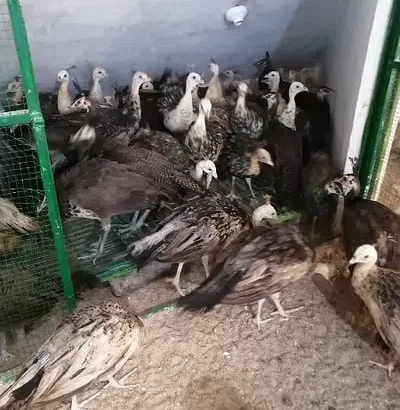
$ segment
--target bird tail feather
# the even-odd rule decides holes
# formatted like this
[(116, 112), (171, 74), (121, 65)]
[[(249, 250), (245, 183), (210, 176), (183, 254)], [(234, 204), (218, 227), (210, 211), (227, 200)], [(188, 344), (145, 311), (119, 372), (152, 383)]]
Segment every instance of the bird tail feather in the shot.
[(222, 264), (215, 269), (213, 274), (207, 279), (194, 291), (178, 300), (178, 306), (183, 308), (188, 311), (204, 311), (206, 312), (212, 310), (216, 304), (220, 303), (224, 298), (235, 286), (241, 279), (246, 272), (242, 269), (235, 269), (232, 267), (225, 269)]

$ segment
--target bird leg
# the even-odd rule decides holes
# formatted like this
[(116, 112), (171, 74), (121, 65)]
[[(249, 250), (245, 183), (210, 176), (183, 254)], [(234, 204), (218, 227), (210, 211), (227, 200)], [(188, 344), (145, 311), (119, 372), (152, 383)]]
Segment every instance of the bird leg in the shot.
[(95, 264), (102, 254), (103, 253), (106, 241), (111, 228), (111, 223), (110, 219), (105, 219), (107, 220), (101, 220), (101, 222), (103, 233), (100, 239), (94, 243), (90, 246), (93, 250), (87, 255), (82, 256), (77, 259), (81, 260), (84, 260), (93, 258), (93, 264)]
[(4, 333), (2, 332), (0, 332), (0, 363), (4, 362), (10, 359), (13, 359), (15, 356), (10, 353), (6, 350), (6, 337)]
[(265, 301), (265, 298), (258, 300), (258, 305), (257, 314), (255, 320), (258, 330), (260, 330), (262, 324), (266, 323), (272, 320), (273, 320), (273, 318), (269, 318), (264, 320), (261, 320), (261, 314), (263, 305)]
[(148, 209), (143, 212), (142, 216), (138, 219), (140, 212), (141, 211), (136, 211), (133, 218), (131, 222), (121, 229), (118, 231), (121, 233), (134, 233), (141, 229), (142, 226), (146, 226), (148, 225), (144, 223), (151, 210)]
[(203, 257), (202, 255), (202, 260), (203, 266), (205, 270), (206, 277), (207, 279), (210, 275), (209, 266), (209, 255), (204, 255)]
[(395, 366), (393, 362), (388, 362), (390, 363), (386, 365), (373, 361), (370, 360), (369, 363), (384, 369), (387, 371), (389, 379), (391, 378), (392, 374), (393, 371)]
[(180, 263), (179, 263), (175, 277), (173, 279), (169, 278), (167, 278), (167, 281), (173, 284), (176, 289), (181, 296), (185, 296), (180, 286), (180, 277), (184, 263), (184, 262)]
[(228, 194), (228, 198), (232, 199), (237, 198), (237, 197), (234, 192), (234, 188), (236, 177), (234, 176), (232, 176), (231, 191), (229, 195)]
[(36, 209), (38, 215), (39, 214), (40, 214), (46, 206), (47, 205), (46, 202), (46, 197), (45, 195), (40, 205), (38, 205), (37, 210)]
[(254, 198), (256, 197), (253, 191), (251, 183), (251, 178), (245, 178), (245, 180), (248, 186), (252, 196)]
[(277, 311), (271, 313), (271, 316), (275, 315), (279, 315), (284, 319), (282, 320), (287, 320), (288, 318), (288, 314), (291, 313), (295, 312), (301, 309), (303, 309), (303, 306), (298, 307), (290, 310), (284, 310), (280, 302), (280, 292), (279, 292), (272, 294), (270, 297), (271, 299), (274, 303), (277, 309)]

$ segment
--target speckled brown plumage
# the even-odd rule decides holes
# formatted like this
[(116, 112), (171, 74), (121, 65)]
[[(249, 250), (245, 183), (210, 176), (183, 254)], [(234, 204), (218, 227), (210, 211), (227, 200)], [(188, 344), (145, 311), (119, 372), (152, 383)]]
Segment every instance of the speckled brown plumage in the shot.
[(132, 244), (133, 250), (131, 255), (136, 258), (153, 251), (141, 267), (138, 273), (130, 277), (125, 277), (120, 281), (120, 285), (123, 289), (131, 291), (145, 285), (159, 277), (171, 264), (187, 262), (199, 259), (203, 256), (213, 254), (240, 234), (248, 222), (248, 216), (239, 208), (226, 199), (219, 196), (211, 196), (192, 201), (180, 207), (161, 223), (157, 232)]
[(187, 152), (177, 138), (165, 132), (158, 131), (145, 128), (141, 128), (131, 140), (129, 145), (133, 145), (137, 148), (143, 148), (157, 153), (162, 155), (181, 170), (188, 170), (193, 166), (193, 162), (189, 157)]
[(127, 311), (114, 302), (105, 302), (100, 305), (87, 307), (75, 312), (66, 318), (49, 340), (45, 342), (35, 355), (24, 367), (15, 383), (0, 396), (0, 407), (5, 406), (9, 409), (24, 408), (46, 408), (51, 402), (69, 398), (81, 389), (86, 387), (95, 380), (106, 380), (118, 372), (137, 350), (142, 333), (143, 324), (136, 315)]
[(115, 215), (126, 214), (139, 210), (147, 209), (159, 203), (162, 197), (168, 197), (168, 191), (154, 183), (150, 180), (132, 171), (129, 166), (105, 159), (95, 158), (86, 161), (80, 162), (67, 172), (59, 177), (56, 182), (59, 199), (65, 210), (70, 211), (68, 215), (92, 219), (106, 220)]
[[(364, 244), (377, 244), (378, 258), (378, 266), (394, 269), (400, 269), (400, 216), (384, 205), (378, 202), (359, 197), (359, 180), (354, 174), (348, 174), (331, 181), (339, 195), (336, 195), (338, 201), (336, 219), (342, 230), (344, 243), (348, 260), (358, 247)], [(391, 236), (392, 240), (381, 240), (387, 235)], [(340, 203), (343, 199), (344, 195), (344, 207), (341, 211)], [(343, 191), (347, 189), (346, 193)]]
[(177, 191), (182, 190), (186, 192), (204, 193), (204, 188), (189, 175), (184, 174), (180, 169), (165, 157), (156, 152), (141, 148), (137, 148), (135, 145), (127, 147), (122, 144), (112, 142), (107, 144), (103, 151), (103, 156), (108, 159), (114, 160), (120, 163), (129, 165), (129, 169), (134, 172), (144, 176), (154, 181), (158, 184), (175, 189)]
[(189, 310), (211, 310), (217, 303), (236, 304), (254, 303), (275, 293), (279, 292), (292, 283), (298, 280), (314, 268), (313, 252), (307, 245), (297, 226), (288, 224), (281, 225), (277, 225), (258, 227), (242, 234), (218, 256), (216, 265), (211, 276), (197, 289), (180, 301), (180, 305)]

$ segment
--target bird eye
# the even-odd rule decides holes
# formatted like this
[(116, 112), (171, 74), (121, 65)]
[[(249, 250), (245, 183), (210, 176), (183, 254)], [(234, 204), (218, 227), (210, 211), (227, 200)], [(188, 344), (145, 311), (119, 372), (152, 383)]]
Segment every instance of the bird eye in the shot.
[(102, 71), (98, 71), (98, 74), (102, 74)]
[(63, 74), (65, 75), (62, 77), (66, 78), (67, 76), (67, 74)]
[(271, 77), (275, 77), (275, 74), (273, 73), (272, 72)]
[(364, 259), (367, 259), (369, 257), (366, 255), (365, 254)]
[(299, 89), (300, 88), (299, 85), (296, 85), (296, 88)]

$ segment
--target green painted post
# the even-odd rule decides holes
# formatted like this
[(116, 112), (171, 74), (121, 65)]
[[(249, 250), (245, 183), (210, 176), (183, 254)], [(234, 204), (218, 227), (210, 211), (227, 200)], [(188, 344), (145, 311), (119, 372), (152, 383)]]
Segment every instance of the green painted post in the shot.
[(399, 75), (399, 62), (395, 60), (399, 55), (400, 23), (400, 1), (394, 0), (392, 8), (385, 45), (382, 55), (380, 69), (375, 88), (373, 101), (365, 128), (360, 157), (360, 170), (359, 174), (363, 190), (363, 197), (369, 197), (373, 194), (375, 187), (375, 182), (379, 173), (380, 167), (379, 165), (384, 154), (386, 132), (390, 124), (391, 112), (393, 105), (393, 98), (395, 94)]
[(76, 304), (69, 266), (62, 225), (51, 167), (46, 138), (44, 121), (40, 106), (36, 85), (27, 36), (22, 11), (21, 5), (19, 0), (7, 0), (14, 37), (21, 70), (31, 123), (38, 153), (43, 184), (46, 196), (49, 215), (54, 237), (55, 245), (63, 283), (64, 293), (69, 310), (75, 309)]

